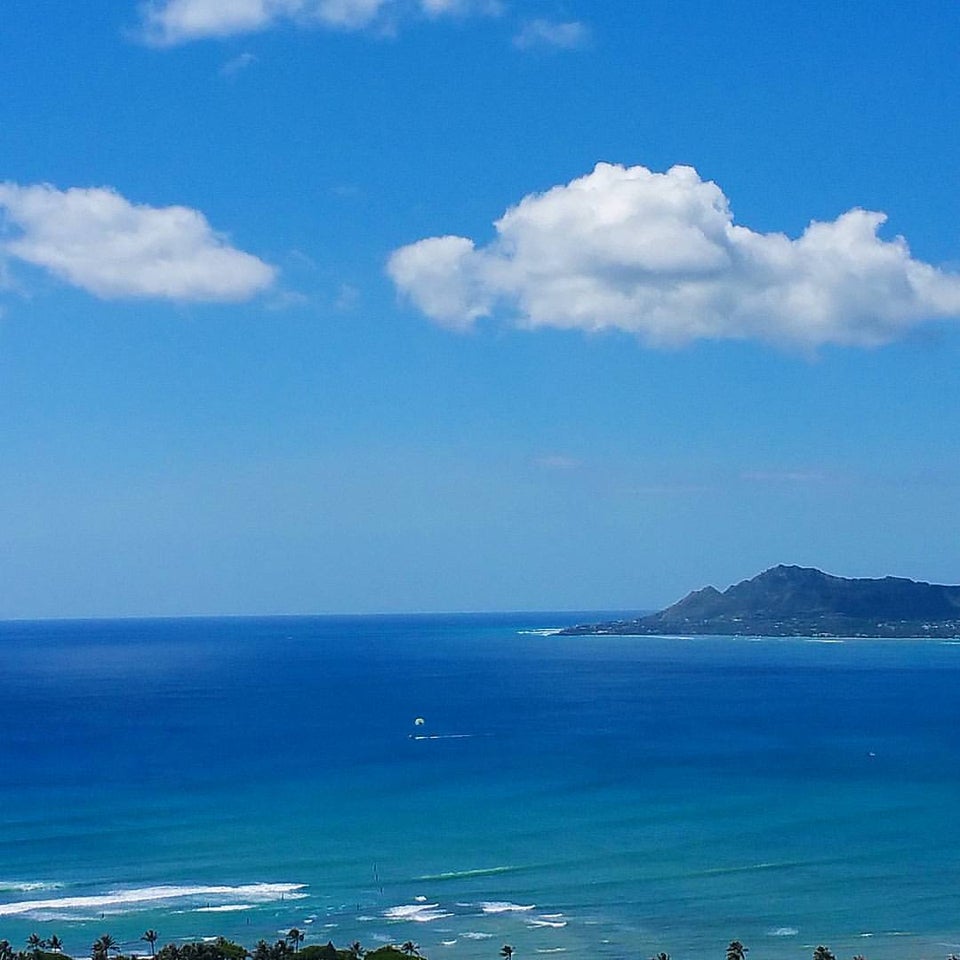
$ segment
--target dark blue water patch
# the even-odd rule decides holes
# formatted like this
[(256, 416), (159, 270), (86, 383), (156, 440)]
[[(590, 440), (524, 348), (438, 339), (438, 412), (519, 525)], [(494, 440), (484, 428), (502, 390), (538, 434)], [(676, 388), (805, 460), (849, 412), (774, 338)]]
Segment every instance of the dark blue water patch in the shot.
[[(366, 939), (371, 928), (348, 902), (385, 922), (382, 933), (434, 943), (487, 923), (500, 935), (549, 948), (548, 934), (576, 947), (605, 950), (593, 927), (531, 928), (520, 915), (482, 915), (405, 927), (386, 924), (383, 910), (420, 894), (439, 898), (456, 917), (459, 901), (504, 900), (595, 919), (618, 950), (646, 950), (645, 931), (691, 946), (740, 930), (808, 929), (814, 919), (852, 939), (858, 924), (938, 935), (953, 928), (942, 886), (960, 860), (951, 825), (960, 788), (957, 686), (960, 647), (925, 642), (818, 643), (710, 638), (566, 638), (521, 632), (589, 617), (546, 615), (125, 621), (0, 625), (0, 861), (9, 879), (57, 881), (83, 893), (171, 882), (244, 884), (263, 879), (306, 882), (313, 914), (331, 910), (344, 937)], [(222, 932), (270, 934), (310, 915), (289, 904), (218, 918)], [(204, 914), (122, 912), (113, 923), (132, 937), (153, 920), (168, 931), (201, 929)], [(773, 956), (790, 938), (770, 935), (764, 954)], [(2, 920), (20, 936), (35, 920)], [(93, 921), (73, 920), (79, 938)], [(418, 877), (455, 875), (435, 884)], [(474, 868), (509, 868), (472, 876)]]

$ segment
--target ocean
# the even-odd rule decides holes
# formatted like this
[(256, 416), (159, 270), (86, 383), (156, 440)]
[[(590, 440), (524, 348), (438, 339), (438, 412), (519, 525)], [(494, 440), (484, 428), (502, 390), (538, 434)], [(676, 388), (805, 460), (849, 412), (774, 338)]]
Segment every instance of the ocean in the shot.
[(960, 645), (947, 642), (717, 638), (558, 637), (549, 630), (592, 616), (548, 614), (21, 622), (0, 624), (0, 936), (21, 948), (28, 934), (59, 935), (68, 953), (86, 957), (94, 938), (109, 932), (129, 951), (148, 951), (139, 935), (154, 927), (162, 943), (224, 935), (250, 946), (298, 926), (309, 943), (416, 943), (430, 960), (494, 960), (508, 943), (519, 960), (555, 953), (598, 958), (721, 958), (730, 939), (745, 942), (752, 960), (807, 957), (821, 943), (843, 958), (940, 960), (960, 949)]

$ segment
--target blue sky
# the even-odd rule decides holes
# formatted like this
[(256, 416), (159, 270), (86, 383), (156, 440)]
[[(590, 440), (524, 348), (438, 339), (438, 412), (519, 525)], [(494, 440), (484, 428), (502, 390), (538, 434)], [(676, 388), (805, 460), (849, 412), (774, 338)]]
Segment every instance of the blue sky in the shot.
[(959, 17), (954, 3), (869, 2), (788, 4), (553, 0), (91, 0), (83, 4), (6, 2), (0, 30), (0, 440), (0, 617), (545, 609), (656, 608), (707, 582), (721, 587), (784, 561), (850, 576), (896, 575), (959, 583), (960, 360)]

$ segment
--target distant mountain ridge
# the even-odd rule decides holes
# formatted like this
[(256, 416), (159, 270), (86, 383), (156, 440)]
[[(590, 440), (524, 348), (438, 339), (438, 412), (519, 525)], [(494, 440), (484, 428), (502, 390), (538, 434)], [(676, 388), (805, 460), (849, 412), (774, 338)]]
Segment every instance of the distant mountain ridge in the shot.
[(776, 636), (888, 637), (960, 637), (960, 586), (946, 586), (894, 577), (878, 579), (848, 579), (830, 575), (814, 568), (780, 565), (722, 591), (708, 585), (659, 612), (637, 619), (576, 626), (566, 629), (563, 634), (698, 634)]

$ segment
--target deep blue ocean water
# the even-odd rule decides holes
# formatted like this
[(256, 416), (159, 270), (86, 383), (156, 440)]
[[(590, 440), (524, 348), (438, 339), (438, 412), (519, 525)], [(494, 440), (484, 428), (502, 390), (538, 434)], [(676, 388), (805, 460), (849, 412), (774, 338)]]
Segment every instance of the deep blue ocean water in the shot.
[(513, 944), (518, 960), (556, 952), (604, 958), (646, 958), (663, 949), (676, 960), (721, 956), (729, 939), (746, 942), (752, 959), (806, 958), (822, 942), (843, 958), (938, 958), (960, 949), (960, 645), (938, 642), (556, 637), (535, 631), (583, 620), (585, 615), (354, 617), (0, 623), (0, 936), (20, 945), (31, 932), (60, 935), (68, 951), (85, 956), (94, 938), (107, 931), (132, 950), (147, 927), (157, 928), (162, 941), (226, 934), (250, 945), (299, 926), (308, 942), (417, 942), (430, 960), (495, 960), (503, 943)]

